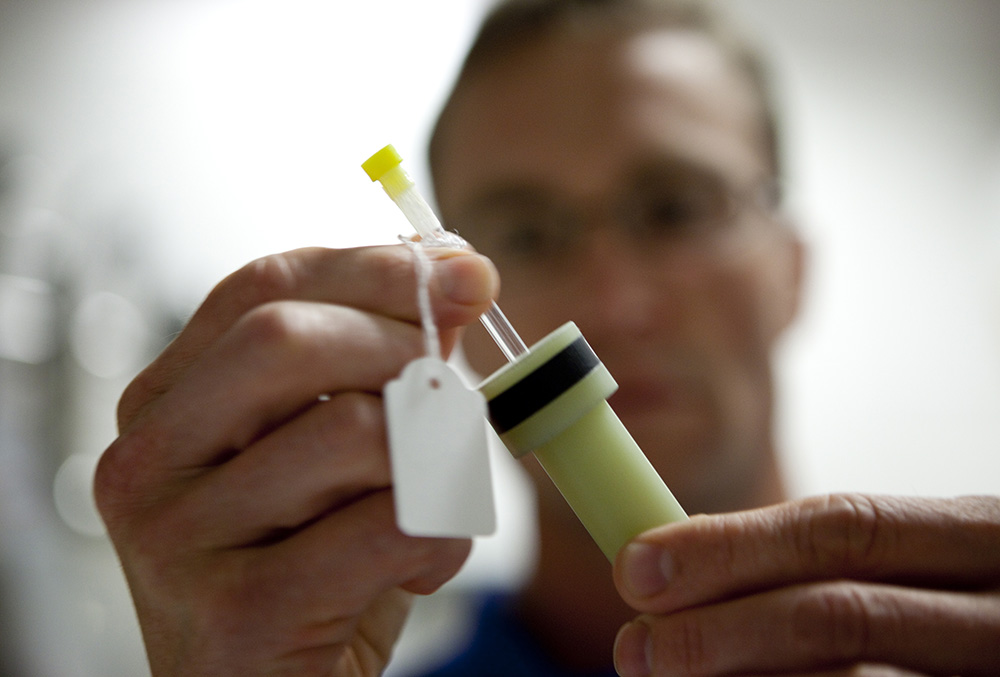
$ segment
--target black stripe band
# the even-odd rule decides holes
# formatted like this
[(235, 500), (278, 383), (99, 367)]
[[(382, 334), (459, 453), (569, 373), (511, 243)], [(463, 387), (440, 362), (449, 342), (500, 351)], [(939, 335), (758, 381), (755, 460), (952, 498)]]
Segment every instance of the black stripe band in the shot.
[(512, 386), (488, 401), (489, 417), (494, 428), (500, 435), (512, 429), (551, 402), (590, 373), (601, 362), (581, 335), (565, 348)]

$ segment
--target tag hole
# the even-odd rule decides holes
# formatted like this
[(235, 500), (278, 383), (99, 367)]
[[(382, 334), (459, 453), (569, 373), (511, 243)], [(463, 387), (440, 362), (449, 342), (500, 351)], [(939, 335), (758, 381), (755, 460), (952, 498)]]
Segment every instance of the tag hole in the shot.
[(430, 385), (432, 389), (439, 389), (441, 386), (441, 382), (436, 378), (432, 378), (430, 381)]

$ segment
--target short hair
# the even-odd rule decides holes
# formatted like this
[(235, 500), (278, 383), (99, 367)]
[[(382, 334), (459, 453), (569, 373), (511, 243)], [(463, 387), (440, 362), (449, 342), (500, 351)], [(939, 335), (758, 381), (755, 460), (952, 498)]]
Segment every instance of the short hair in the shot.
[(782, 167), (777, 118), (766, 66), (760, 53), (747, 37), (700, 0), (500, 0), (485, 17), (462, 65), (451, 91), (440, 112), (430, 135), (428, 154), (431, 171), (435, 176), (445, 132), (457, 98), (467, 81), (481, 68), (524, 46), (560, 30), (571, 30), (574, 25), (598, 25), (630, 31), (646, 29), (652, 26), (690, 30), (702, 33), (716, 43), (722, 52), (747, 79), (760, 103), (762, 131), (769, 162), (775, 178), (780, 178)]

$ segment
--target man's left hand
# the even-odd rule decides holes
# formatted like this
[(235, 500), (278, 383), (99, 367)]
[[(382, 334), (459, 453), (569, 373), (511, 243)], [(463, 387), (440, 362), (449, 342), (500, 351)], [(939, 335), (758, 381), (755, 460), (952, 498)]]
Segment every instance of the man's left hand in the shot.
[(625, 602), (643, 614), (620, 630), (615, 649), (616, 666), (622, 676), (649, 675), (1000, 675), (1000, 497), (933, 499), (837, 495), (797, 501), (752, 511), (697, 518), (647, 531), (623, 549), (615, 562), (615, 582)]

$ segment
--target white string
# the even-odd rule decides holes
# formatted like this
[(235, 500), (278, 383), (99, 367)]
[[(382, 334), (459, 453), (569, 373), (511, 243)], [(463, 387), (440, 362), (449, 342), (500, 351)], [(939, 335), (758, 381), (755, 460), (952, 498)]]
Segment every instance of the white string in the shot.
[(443, 360), (438, 329), (434, 320), (430, 299), (429, 284), (432, 268), (431, 263), (420, 240), (400, 236), (400, 240), (409, 247), (414, 256), (417, 281), (417, 298), (424, 338), (426, 355)]

